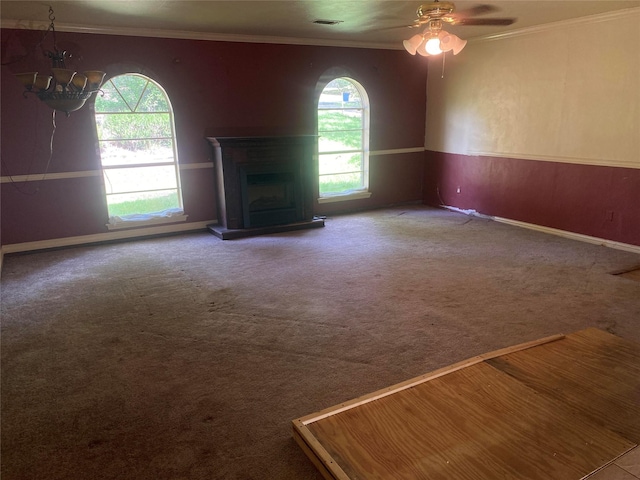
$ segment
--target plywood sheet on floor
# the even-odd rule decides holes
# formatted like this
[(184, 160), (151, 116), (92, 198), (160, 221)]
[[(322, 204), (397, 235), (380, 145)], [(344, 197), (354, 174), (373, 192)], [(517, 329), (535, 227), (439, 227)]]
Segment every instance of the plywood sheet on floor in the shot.
[(640, 267), (637, 268), (614, 273), (614, 275), (630, 280), (632, 280), (640, 282)]
[(564, 337), (524, 345), (471, 360), (312, 415), (294, 421), (294, 437), (326, 478), (353, 479), (452, 479), (485, 479), (508, 478), (531, 479), (581, 479), (632, 449), (636, 444), (638, 401), (640, 389), (640, 347), (599, 330), (591, 329)]
[(529, 387), (565, 404), (573, 407), (592, 420), (620, 434), (636, 443), (640, 443), (640, 348), (637, 344), (596, 329), (589, 329), (568, 336), (560, 342), (552, 342), (538, 348), (519, 351), (488, 360), (489, 364), (505, 372)]

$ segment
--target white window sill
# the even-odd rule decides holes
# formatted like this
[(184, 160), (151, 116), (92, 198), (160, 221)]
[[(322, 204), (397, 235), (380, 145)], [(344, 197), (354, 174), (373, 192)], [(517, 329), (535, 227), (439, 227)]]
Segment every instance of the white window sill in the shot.
[(357, 191), (343, 194), (329, 195), (318, 198), (318, 203), (320, 204), (361, 199), (365, 199), (371, 197), (371, 192), (365, 191)]
[(188, 215), (181, 214), (183, 215), (177, 215), (161, 217), (155, 217), (139, 220), (117, 220), (115, 221), (111, 220), (110, 223), (106, 224), (108, 230), (116, 230), (140, 227), (172, 223), (183, 222), (187, 221)]

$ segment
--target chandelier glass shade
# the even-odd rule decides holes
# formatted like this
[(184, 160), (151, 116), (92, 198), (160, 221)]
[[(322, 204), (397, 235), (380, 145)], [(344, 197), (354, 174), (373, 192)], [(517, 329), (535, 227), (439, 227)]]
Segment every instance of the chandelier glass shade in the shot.
[(24, 96), (32, 92), (43, 102), (56, 111), (65, 112), (67, 116), (73, 111), (79, 110), (90, 96), (98, 91), (106, 74), (101, 71), (85, 71), (81, 73), (66, 68), (65, 61), (68, 52), (59, 50), (56, 43), (53, 11), (50, 6), (49, 13), (50, 25), (45, 35), (52, 31), (53, 37), (53, 51), (43, 52), (52, 62), (51, 73), (32, 72), (15, 74), (16, 78), (22, 83), (25, 88)]

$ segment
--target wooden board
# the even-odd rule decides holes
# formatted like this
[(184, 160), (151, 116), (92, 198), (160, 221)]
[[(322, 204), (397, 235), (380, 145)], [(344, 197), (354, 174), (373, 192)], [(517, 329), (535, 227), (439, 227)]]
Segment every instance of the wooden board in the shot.
[[(566, 336), (556, 336), (477, 357), (294, 421), (294, 437), (326, 479), (452, 479), (488, 479), (507, 478), (530, 479), (580, 479), (636, 446), (634, 421), (627, 430), (613, 413), (599, 418), (609, 400), (615, 408), (625, 410), (624, 420), (637, 415), (640, 375), (632, 378), (640, 365), (639, 346), (597, 330), (589, 330)], [(566, 371), (571, 382), (562, 383), (562, 373)], [(615, 369), (616, 374), (606, 378), (607, 368)], [(588, 378), (582, 385), (578, 379), (582, 375)], [(588, 390), (587, 400), (578, 399)], [(546, 384), (544, 373), (547, 369), (550, 373)], [(580, 409), (587, 403), (591, 408)]]
[(527, 351), (521, 351), (488, 360), (489, 364), (507, 373), (529, 387), (565, 404), (570, 405), (592, 420), (640, 444), (640, 345), (596, 329), (589, 329), (567, 336), (562, 342), (547, 345), (543, 348)]

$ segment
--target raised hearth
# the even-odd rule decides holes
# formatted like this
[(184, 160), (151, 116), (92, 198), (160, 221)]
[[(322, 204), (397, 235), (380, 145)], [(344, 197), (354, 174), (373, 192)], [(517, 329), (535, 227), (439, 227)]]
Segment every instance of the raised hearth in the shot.
[(218, 224), (208, 225), (208, 229), (219, 238), (226, 239), (324, 226), (324, 220), (313, 219), (313, 192), (314, 180), (313, 155), (316, 137), (308, 135), (296, 136), (232, 137), (207, 137), (213, 153), (216, 179)]

